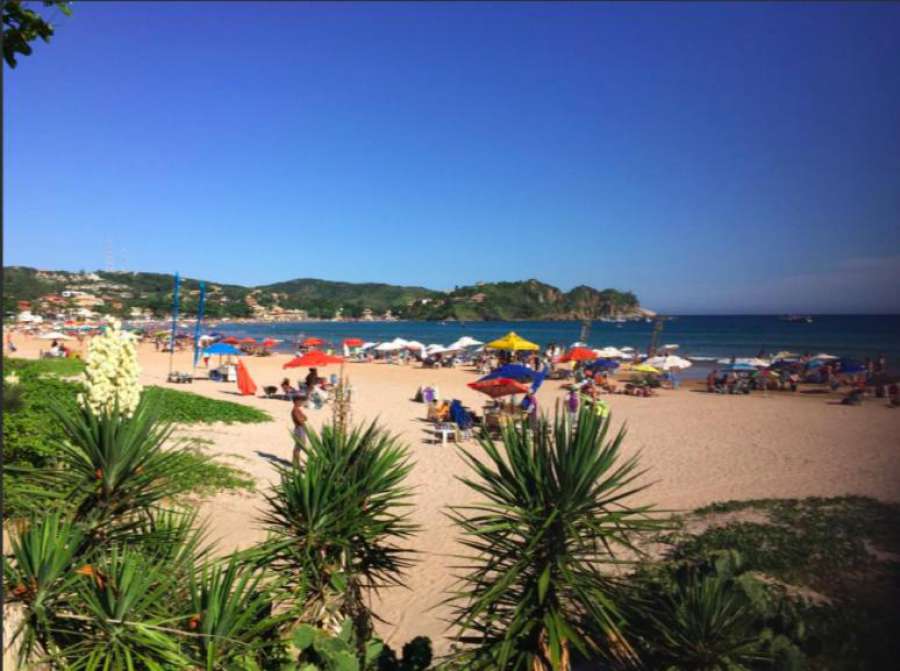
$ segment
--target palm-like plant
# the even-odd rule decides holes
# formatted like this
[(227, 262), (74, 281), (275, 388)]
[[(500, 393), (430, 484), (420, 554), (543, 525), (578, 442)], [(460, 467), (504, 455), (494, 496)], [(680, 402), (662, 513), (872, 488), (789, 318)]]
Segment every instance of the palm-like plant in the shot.
[(357, 640), (364, 641), (370, 637), (371, 616), (364, 602), (366, 592), (390, 585), (399, 585), (404, 570), (411, 565), (411, 551), (398, 545), (417, 530), (406, 512), (411, 493), (402, 483), (411, 468), (405, 447), (373, 422), (366, 427), (357, 427), (347, 432), (326, 425), (320, 434), (310, 431), (302, 467), (282, 470), (280, 483), (268, 498), (269, 508), (263, 519), (271, 535), (256, 557), (282, 575), (289, 586), (304, 591), (303, 620), (336, 631), (345, 618), (351, 618), (356, 626)]
[(585, 410), (572, 427), (558, 410), (553, 421), (540, 417), (535, 429), (506, 427), (499, 445), (486, 435), (479, 440), (485, 457), (460, 449), (474, 475), (461, 480), (485, 500), (478, 504), (453, 508), (450, 515), (462, 532), (462, 541), (472, 552), (462, 567), (461, 582), (450, 598), (466, 668), (494, 668), (526, 671), (563, 670), (570, 668), (571, 646), (585, 656), (606, 655), (630, 660), (634, 653), (620, 633), (622, 582), (603, 569), (624, 562), (614, 554), (622, 547), (636, 551), (632, 541), (635, 534), (658, 528), (649, 506), (629, 507), (626, 499), (645, 488), (635, 483), (641, 475), (636, 456), (624, 459), (620, 456), (624, 430), (608, 441), (609, 421)]

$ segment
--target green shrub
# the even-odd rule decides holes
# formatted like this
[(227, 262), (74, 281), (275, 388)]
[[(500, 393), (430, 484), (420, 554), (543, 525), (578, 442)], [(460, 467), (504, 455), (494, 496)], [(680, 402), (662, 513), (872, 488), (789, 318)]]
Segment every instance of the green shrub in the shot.
[(153, 386), (145, 388), (144, 393), (150, 402), (158, 407), (161, 418), (168, 421), (186, 424), (222, 422), (229, 423), (258, 423), (272, 421), (272, 417), (265, 411), (236, 403), (208, 398), (197, 394)]

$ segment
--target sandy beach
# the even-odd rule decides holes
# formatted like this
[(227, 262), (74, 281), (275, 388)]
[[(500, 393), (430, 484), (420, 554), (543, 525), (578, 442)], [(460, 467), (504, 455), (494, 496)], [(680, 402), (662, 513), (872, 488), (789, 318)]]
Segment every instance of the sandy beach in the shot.
[[(824, 394), (755, 393), (749, 396), (725, 396), (685, 389), (660, 391), (656, 398), (607, 395), (614, 425), (627, 427), (625, 454), (639, 452), (651, 486), (639, 498), (669, 510), (688, 510), (716, 501), (749, 498), (866, 495), (889, 501), (900, 501), (900, 410), (891, 410), (883, 400), (869, 399), (860, 407), (841, 406)], [(351, 363), (345, 367), (353, 388), (353, 421), (377, 419), (406, 442), (415, 464), (408, 483), (415, 489), (414, 519), (422, 528), (411, 545), (418, 551), (418, 563), (408, 577), (407, 588), (384, 592), (374, 605), (376, 613), (390, 623), (379, 628), (390, 644), (399, 645), (416, 635), (430, 635), (438, 652), (446, 649), (444, 610), (438, 606), (452, 580), (448, 570), (457, 547), (453, 528), (444, 516), (446, 506), (465, 502), (469, 493), (456, 479), (466, 471), (454, 445), (435, 444), (424, 420), (427, 406), (411, 400), (419, 385), (438, 385), (442, 398), (456, 398), (479, 409), (486, 398), (465, 386), (477, 376), (468, 369), (426, 369), (377, 363)], [(264, 493), (275, 475), (273, 459), (291, 459), (290, 405), (282, 400), (239, 396), (235, 385), (200, 379), (189, 385), (166, 385), (170, 355), (155, 351), (152, 344), (140, 345), (143, 384), (165, 386), (266, 409), (275, 421), (256, 425), (211, 425), (180, 430), (213, 441), (210, 452), (250, 473), (257, 481), (257, 494), (223, 494), (201, 502), (201, 509), (221, 553), (250, 545), (264, 537), (257, 521)], [(278, 384), (287, 372), (294, 383), (307, 369), (281, 370), (289, 356), (247, 357), (244, 362), (258, 386)], [(560, 382), (547, 381), (537, 394), (541, 409), (548, 411), (563, 395)], [(47, 342), (16, 336), (17, 356), (36, 357)], [(331, 418), (330, 405), (307, 411), (315, 428)], [(178, 352), (174, 358), (175, 370), (190, 371), (191, 352)], [(477, 453), (475, 440), (463, 444)], [(339, 369), (331, 367), (319, 371), (327, 375)]]

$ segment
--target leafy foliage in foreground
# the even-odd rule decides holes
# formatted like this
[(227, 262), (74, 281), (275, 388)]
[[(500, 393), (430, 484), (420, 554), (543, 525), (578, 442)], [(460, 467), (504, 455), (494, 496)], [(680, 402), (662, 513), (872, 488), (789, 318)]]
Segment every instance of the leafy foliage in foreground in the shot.
[(472, 552), (465, 559), (461, 581), (451, 601), (458, 642), (465, 646), (461, 656), (468, 668), (537, 670), (570, 668), (571, 645), (584, 657), (634, 660), (634, 652), (622, 635), (625, 582), (608, 570), (625, 562), (616, 554), (623, 549), (637, 550), (632, 543), (637, 534), (658, 528), (648, 506), (630, 506), (627, 499), (642, 490), (636, 456), (624, 460), (620, 455), (624, 430), (608, 440), (609, 421), (584, 410), (573, 427), (559, 411), (553, 423), (541, 417), (536, 430), (505, 428), (500, 446), (486, 435), (479, 442), (486, 456), (460, 451), (474, 474), (461, 480), (483, 500), (477, 504), (454, 508), (451, 517), (462, 532), (462, 542)]
[[(714, 524), (696, 535), (680, 532), (669, 536), (674, 562), (695, 561), (725, 549), (740, 552), (745, 570), (785, 585), (787, 601), (805, 630), (802, 637), (793, 639), (813, 669), (889, 669), (900, 656), (900, 644), (895, 634), (900, 624), (900, 506), (862, 497), (839, 497), (835, 498), (779, 499), (721, 502), (695, 512), (690, 519), (715, 521), (717, 516), (750, 513), (761, 522), (732, 519), (724, 524)], [(814, 598), (802, 596), (810, 591)]]
[[(4, 514), (6, 518), (21, 516), (64, 505), (59, 496), (46, 497), (47, 491), (29, 486), (40, 470), (58, 465), (61, 455), (61, 445), (66, 441), (66, 432), (53, 409), (70, 416), (80, 412), (76, 400), (83, 387), (80, 383), (61, 379), (84, 371), (84, 362), (70, 359), (53, 359), (33, 360), (4, 358), (4, 375), (14, 373), (20, 380), (14, 385), (4, 384), (3, 458), (4, 462)], [(155, 404), (159, 420), (167, 422), (202, 422), (216, 421), (249, 422), (267, 421), (271, 419), (265, 412), (234, 403), (206, 398), (184, 392), (152, 387), (143, 393), (148, 403)], [(211, 493), (223, 489), (252, 488), (252, 480), (237, 469), (205, 457), (197, 450), (184, 450), (179, 458), (187, 466), (176, 470), (177, 480), (172, 475), (176, 495)]]

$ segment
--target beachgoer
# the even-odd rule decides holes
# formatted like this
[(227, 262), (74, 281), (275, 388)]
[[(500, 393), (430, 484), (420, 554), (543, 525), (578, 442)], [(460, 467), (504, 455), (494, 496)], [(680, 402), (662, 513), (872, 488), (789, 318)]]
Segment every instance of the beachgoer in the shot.
[(313, 367), (309, 369), (309, 372), (305, 379), (305, 382), (307, 386), (308, 394), (319, 382), (319, 378), (317, 373), (317, 369)]
[(291, 412), (291, 417), (293, 424), (293, 430), (294, 444), (292, 461), (294, 466), (299, 468), (300, 464), (300, 455), (306, 444), (306, 428), (307, 418), (302, 408), (303, 402), (303, 398), (298, 395), (293, 397), (293, 406)]
[(570, 422), (574, 425), (578, 414), (579, 406), (579, 399), (576, 391), (574, 388), (568, 392), (566, 400), (566, 407)]
[(708, 375), (706, 380), (708, 392), (712, 393), (716, 391), (718, 373), (718, 369), (712, 369)]
[(881, 373), (886, 372), (887, 368), (887, 360), (885, 354), (879, 353), (876, 364), (875, 371)]
[(12, 339), (12, 334), (8, 332), (6, 340), (7, 348), (9, 352), (14, 353), (18, 350)]
[(298, 392), (292, 387), (288, 378), (284, 378), (281, 384), (281, 389), (287, 399), (293, 398)]

